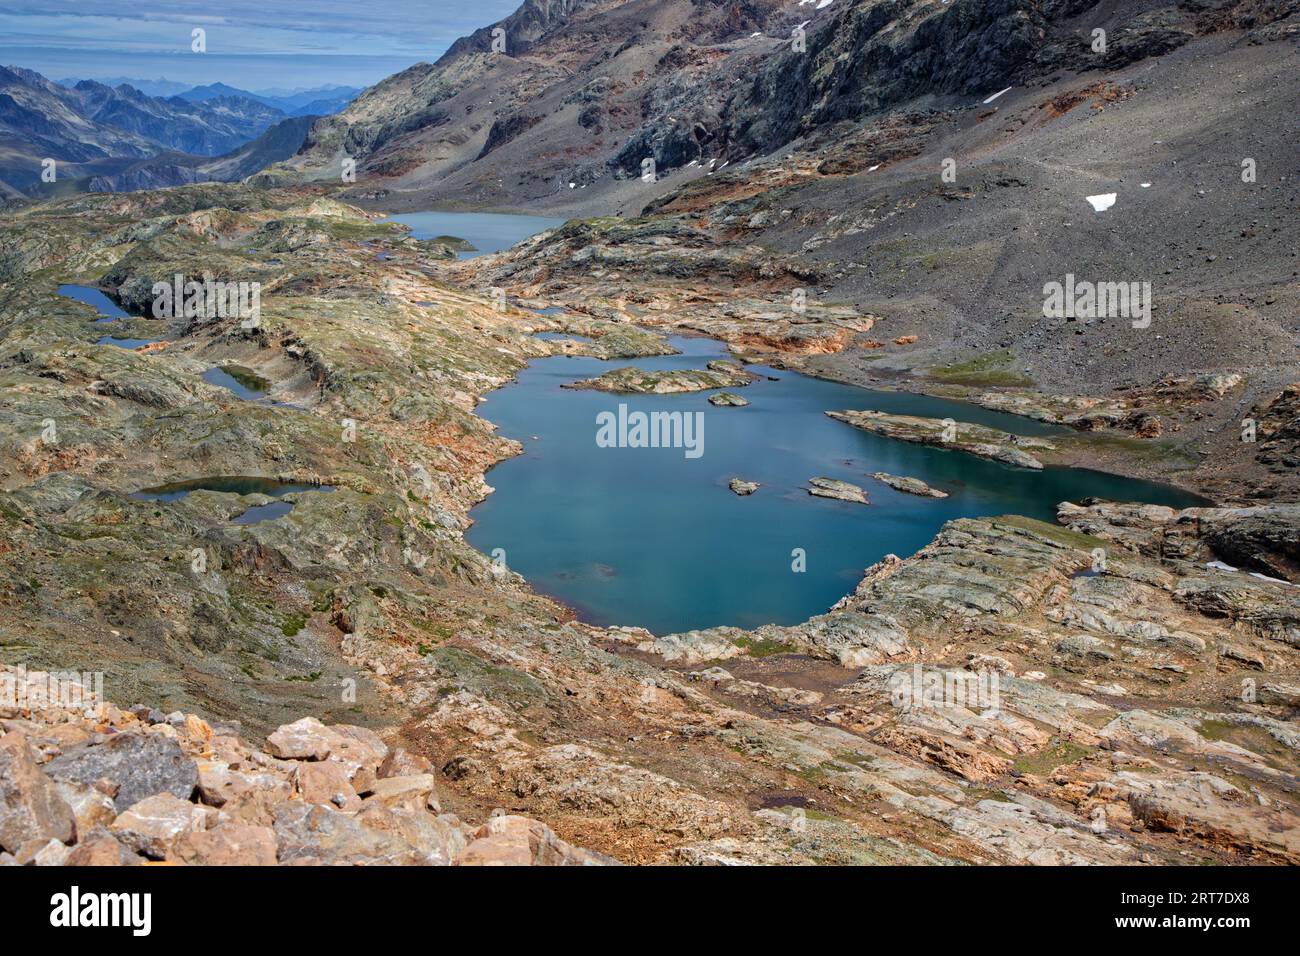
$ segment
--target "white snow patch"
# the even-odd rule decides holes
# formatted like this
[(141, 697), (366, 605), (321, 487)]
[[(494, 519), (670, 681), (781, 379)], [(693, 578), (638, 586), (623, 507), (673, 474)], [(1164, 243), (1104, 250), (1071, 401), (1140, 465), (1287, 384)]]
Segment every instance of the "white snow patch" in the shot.
[(1096, 212), (1102, 212), (1110, 208), (1115, 204), (1117, 197), (1117, 193), (1106, 193), (1086, 197), (1087, 201), (1091, 204)]
[(1266, 582), (1282, 584), (1295, 587), (1296, 585), (1291, 582), (1257, 572), (1250, 572), (1250, 576)]
[(986, 105), (997, 99), (1013, 88), (1010, 86), (990, 96), (981, 102)]
[(1140, 184), (1141, 188), (1150, 188), (1152, 184), (1148, 182), (1145, 182)]
[(1214, 560), (1206, 563), (1205, 567), (1217, 570), (1232, 572), (1238, 571), (1239, 569), (1235, 567), (1218, 560)]

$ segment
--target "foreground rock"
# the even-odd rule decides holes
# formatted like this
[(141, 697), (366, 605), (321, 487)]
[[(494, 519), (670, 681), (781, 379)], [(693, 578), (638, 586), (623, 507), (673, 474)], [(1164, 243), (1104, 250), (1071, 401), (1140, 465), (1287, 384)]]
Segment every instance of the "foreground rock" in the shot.
[(921, 480), (913, 477), (894, 476), (883, 472), (873, 472), (872, 477), (899, 491), (923, 497), (944, 498), (948, 497), (948, 493), (933, 488)]
[(709, 362), (706, 370), (693, 369), (649, 371), (631, 367), (609, 371), (595, 378), (566, 384), (562, 387), (632, 394), (674, 394), (748, 385), (759, 377), (735, 363), (719, 360)]
[[(70, 703), (47, 702), (4, 720), (0, 741), (0, 850), (21, 864), (130, 865), (149, 860), (188, 865), (605, 865), (616, 861), (569, 845), (542, 822), (522, 816), (497, 816), (476, 827), (440, 810), (436, 778), (430, 773), (401, 774), (428, 765), (421, 757), (390, 749), (371, 729), (348, 725), (327, 725), (308, 717), (271, 733), (264, 751), (189, 714), (151, 720), (148, 710), (126, 711), (85, 694), (81, 685), (64, 684)], [(84, 740), (61, 754), (61, 742)], [(0, 678), (20, 673), (12, 668), (0, 667)]]
[(75, 831), (75, 822), (73, 812), (52, 781), (40, 771), (33, 752), (25, 736), (20, 733), (12, 732), (0, 737), (0, 849), (16, 856), (29, 846), (43, 846), (51, 840), (66, 844), (72, 841)]
[(816, 496), (863, 504), (869, 504), (866, 494), (860, 487), (844, 481), (822, 477), (809, 478), (809, 493)]
[(935, 447), (953, 449), (987, 459), (1029, 469), (1042, 469), (1042, 462), (1021, 449), (1028, 448), (1051, 450), (1054, 446), (1046, 440), (1015, 435), (983, 426), (908, 415), (892, 415), (879, 411), (827, 411), (828, 416), (874, 434), (898, 440)]

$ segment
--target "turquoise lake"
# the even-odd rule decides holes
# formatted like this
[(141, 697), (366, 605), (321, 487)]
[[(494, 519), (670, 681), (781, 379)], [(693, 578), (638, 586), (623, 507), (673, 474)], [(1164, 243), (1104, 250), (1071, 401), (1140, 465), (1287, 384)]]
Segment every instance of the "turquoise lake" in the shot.
[[(532, 361), (515, 382), (488, 394), (478, 413), (524, 444), (524, 454), (496, 465), (486, 478), (496, 491), (473, 510), (468, 540), (485, 553), (504, 548), (506, 565), (592, 623), (643, 626), (658, 634), (725, 624), (749, 628), (766, 623), (792, 624), (822, 612), (855, 587), (864, 569), (890, 552), (905, 557), (927, 544), (946, 521), (961, 517), (1017, 513), (1054, 522), (1056, 503), (1090, 496), (1184, 507), (1205, 503), (1195, 495), (1163, 485), (1080, 469), (1021, 470), (963, 454), (876, 437), (824, 416), (826, 410), (869, 409), (982, 423), (1021, 434), (1051, 435), (1061, 428), (967, 404), (912, 394), (874, 391), (751, 365), (751, 370), (772, 376), (735, 391), (750, 400), (749, 407), (717, 408), (706, 402), (712, 391), (669, 396), (642, 396), (562, 389), (560, 385), (629, 364), (648, 369), (701, 368), (711, 358), (730, 357), (723, 344), (706, 339), (674, 337), (683, 355), (605, 362), (591, 358), (551, 357)], [(703, 412), (703, 455), (689, 460), (679, 448), (598, 448), (597, 413), (616, 412), (621, 402), (631, 410)], [(804, 488), (814, 475), (842, 479), (865, 489), (870, 506), (812, 497)], [(946, 499), (922, 498), (895, 491), (869, 476), (874, 471), (917, 477), (950, 494)], [(726, 485), (735, 476), (763, 484), (753, 496), (737, 497)], [(792, 571), (794, 548), (806, 554), (806, 572)]]
[(458, 258), (464, 259), (503, 250), (537, 233), (563, 224), (566, 219), (526, 215), (494, 213), (461, 213), (431, 211), (397, 215), (385, 220), (401, 223), (411, 227), (413, 237), (419, 239), (431, 239), (443, 236), (452, 236), (466, 240), (474, 246), (476, 250), (458, 253)]

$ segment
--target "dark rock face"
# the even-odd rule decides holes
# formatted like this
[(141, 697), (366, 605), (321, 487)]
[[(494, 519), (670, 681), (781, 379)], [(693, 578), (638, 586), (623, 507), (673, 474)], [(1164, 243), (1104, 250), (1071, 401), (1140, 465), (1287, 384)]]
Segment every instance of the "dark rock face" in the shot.
[(806, 52), (788, 51), (771, 59), (749, 84), (734, 95), (725, 110), (726, 141), (744, 155), (769, 151), (823, 124), (859, 117), (926, 93), (971, 94), (1001, 87), (1033, 54), (1044, 26), (1043, 18), (1026, 0), (996, 0), (986, 3), (956, 3), (918, 21), (913, 14), (914, 0), (849, 6), (808, 35)]
[(1207, 515), (1201, 521), (1200, 531), (1206, 543), (1227, 562), (1272, 576), (1295, 581), (1300, 580), (1300, 505), (1277, 505), (1272, 507), (1242, 509)]
[(487, 155), (500, 146), (518, 137), (541, 121), (541, 116), (515, 113), (495, 121), (490, 131), (479, 158)]
[(100, 745), (86, 745), (70, 751), (52, 760), (46, 767), (48, 774), (56, 780), (73, 781), (89, 785), (105, 779), (118, 787), (113, 803), (119, 812), (145, 798), (166, 792), (182, 799), (189, 799), (198, 781), (198, 773), (195, 763), (186, 757), (177, 743), (165, 737), (123, 733)]
[[(1196, 4), (1166, 4), (1154, 10), (1113, 9), (1089, 0), (1040, 3), (1029, 0), (968, 0), (937, 8), (912, 0), (849, 4), (809, 31), (804, 53), (789, 50), (770, 58), (749, 84), (732, 95), (725, 111), (725, 141), (740, 156), (767, 152), (828, 123), (857, 119), (925, 95), (980, 96), (1060, 70), (1114, 69), (1173, 51), (1200, 33), (1284, 15), (1270, 5), (1239, 4), (1233, 0), (1209, 0)], [(1108, 32), (1105, 53), (1092, 50), (1092, 29)], [(1255, 15), (1236, 13), (1242, 5), (1271, 8)]]
[(658, 169), (663, 170), (675, 169), (701, 157), (703, 128), (683, 123), (674, 123), (666, 126), (647, 126), (637, 132), (610, 162), (610, 166), (616, 170), (616, 175), (631, 176), (641, 175), (641, 165), (644, 159), (653, 158)]

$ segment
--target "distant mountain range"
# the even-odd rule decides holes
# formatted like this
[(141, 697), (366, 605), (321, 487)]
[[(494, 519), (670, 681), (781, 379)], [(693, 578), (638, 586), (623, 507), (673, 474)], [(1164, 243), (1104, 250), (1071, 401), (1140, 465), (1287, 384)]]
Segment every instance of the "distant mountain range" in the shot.
[[(125, 77), (116, 77), (94, 81), (112, 87), (127, 85), (148, 95), (158, 97), (178, 96), (189, 102), (202, 102), (222, 96), (250, 99), (278, 109), (288, 116), (329, 115), (341, 109), (361, 92), (359, 88), (340, 85), (334, 85), (305, 89), (288, 89), (280, 88), (252, 91), (237, 88), (221, 82), (198, 86), (163, 79), (147, 80)], [(58, 81), (59, 85), (72, 88), (85, 81), (77, 78), (66, 78)]]
[(114, 77), (86, 78), (70, 77), (57, 80), (58, 84), (67, 87), (74, 87), (85, 79), (93, 79), (97, 82), (114, 87), (128, 85), (148, 95), (165, 97), (172, 96), (192, 88), (193, 84), (168, 80), (162, 77), (152, 80), (118, 76)]
[(342, 109), (361, 92), (357, 87), (335, 86), (295, 91), (271, 91), (249, 92), (219, 82), (210, 85), (194, 87), (177, 95), (190, 102), (203, 102), (222, 96), (240, 97), (257, 100), (280, 110), (289, 116), (330, 115)]
[[(187, 89), (183, 95), (152, 96), (127, 83), (114, 86), (84, 79), (69, 87), (52, 81), (29, 69), (0, 67), (0, 180), (12, 191), (36, 195), (88, 189), (150, 188), (211, 179), (242, 178), (297, 151), (308, 124), (302, 120), (332, 106), (319, 97), (346, 97), (348, 88), (301, 91), (279, 98), (283, 107), (223, 84)], [(42, 182), (42, 160), (56, 160), (57, 182)]]

